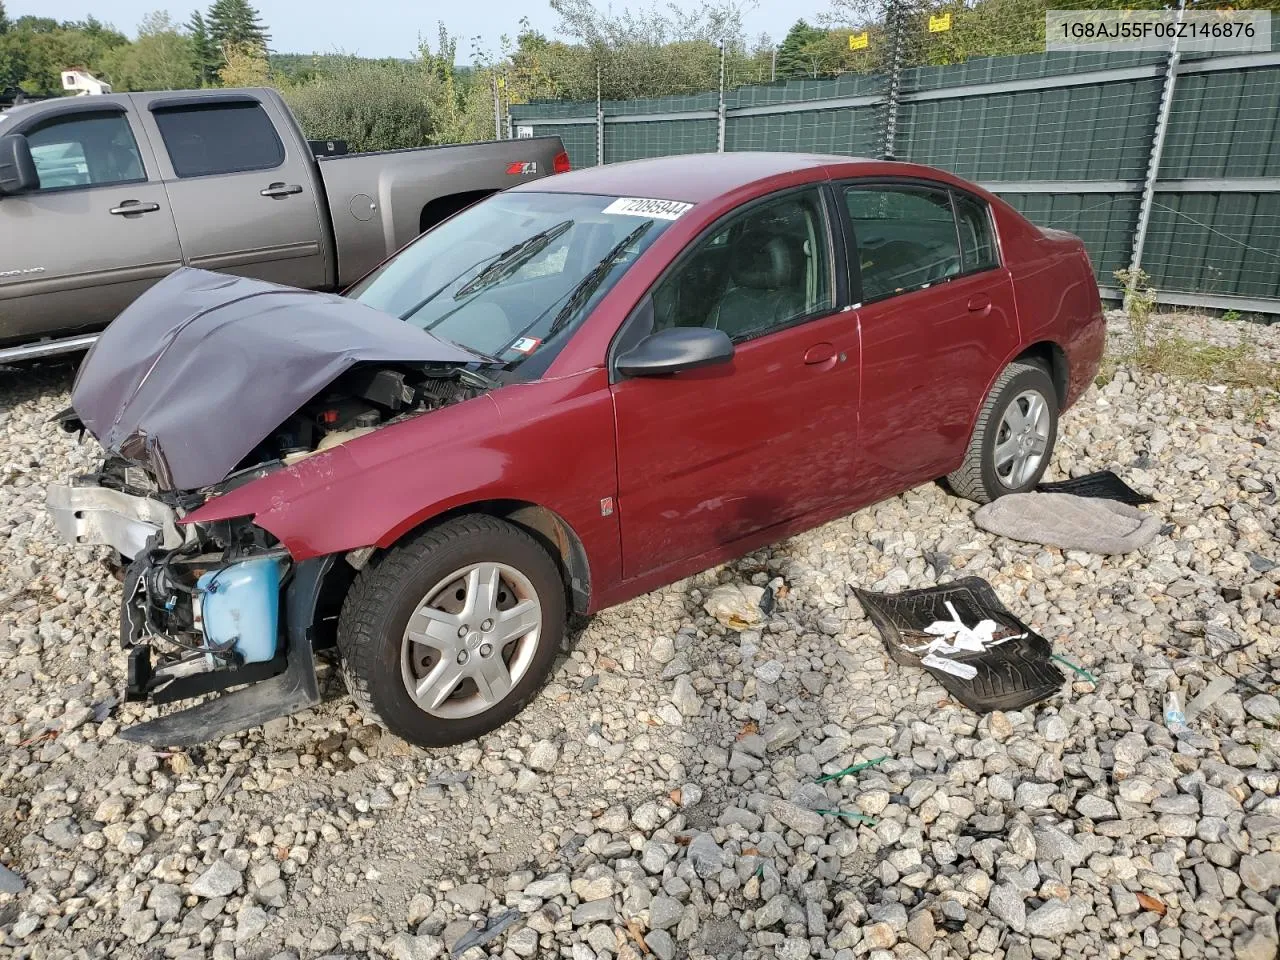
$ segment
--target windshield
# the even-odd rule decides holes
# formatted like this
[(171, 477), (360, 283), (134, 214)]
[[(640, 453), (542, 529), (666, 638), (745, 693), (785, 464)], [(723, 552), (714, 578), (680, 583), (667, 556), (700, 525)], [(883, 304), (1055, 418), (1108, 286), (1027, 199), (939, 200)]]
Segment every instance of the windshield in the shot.
[(513, 365), (563, 339), (640, 255), (689, 204), (592, 195), (518, 192), (494, 195), (427, 233), (351, 289), (347, 295), (485, 356)]

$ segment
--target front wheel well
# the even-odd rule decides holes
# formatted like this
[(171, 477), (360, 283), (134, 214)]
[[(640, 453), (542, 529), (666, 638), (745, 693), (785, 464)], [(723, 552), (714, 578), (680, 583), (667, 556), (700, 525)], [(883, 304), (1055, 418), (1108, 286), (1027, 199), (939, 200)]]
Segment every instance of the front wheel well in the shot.
[(1064, 352), (1059, 345), (1051, 341), (1041, 341), (1030, 346), (1017, 356), (1013, 362), (1032, 360), (1040, 362), (1049, 374), (1054, 386), (1059, 409), (1063, 409), (1067, 403), (1069, 383), (1069, 366)]
[[(573, 612), (582, 614), (587, 611), (590, 598), (590, 579), (587, 555), (580, 539), (569, 524), (554, 511), (531, 502), (516, 500), (490, 500), (464, 504), (435, 515), (397, 537), (398, 542), (455, 517), (467, 514), (481, 514), (505, 520), (519, 527), (537, 540), (558, 563)], [(325, 590), (329, 593), (330, 584), (341, 593), (338, 599), (339, 607), (354, 577), (351, 565), (345, 560), (334, 565), (334, 570), (326, 577)], [(370, 555), (361, 559), (361, 567), (377, 558), (385, 550), (375, 548)]]

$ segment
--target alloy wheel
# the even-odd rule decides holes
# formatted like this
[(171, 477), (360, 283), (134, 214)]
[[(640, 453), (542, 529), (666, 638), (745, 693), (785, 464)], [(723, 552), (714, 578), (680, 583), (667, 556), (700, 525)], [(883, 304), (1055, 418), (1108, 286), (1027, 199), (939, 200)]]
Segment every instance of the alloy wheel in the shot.
[(447, 719), (471, 717), (493, 708), (510, 693), (528, 671), (541, 638), (542, 606), (530, 580), (516, 568), (502, 563), (480, 562), (452, 572), (430, 589), (410, 617), (402, 640), (401, 672), (407, 691), (417, 705), (428, 714)]
[(1001, 484), (1009, 489), (1018, 489), (1035, 476), (1048, 449), (1050, 422), (1048, 402), (1038, 390), (1025, 390), (1017, 395), (1006, 408), (1000, 422), (993, 451), (994, 469)]

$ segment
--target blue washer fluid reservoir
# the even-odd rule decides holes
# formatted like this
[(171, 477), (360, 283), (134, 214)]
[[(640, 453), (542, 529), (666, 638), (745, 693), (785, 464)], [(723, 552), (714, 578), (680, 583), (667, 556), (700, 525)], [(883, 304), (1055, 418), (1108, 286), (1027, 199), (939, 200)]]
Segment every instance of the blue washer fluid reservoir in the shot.
[(200, 603), (201, 630), (210, 648), (220, 650), (233, 647), (245, 663), (265, 662), (275, 657), (278, 641), (280, 574), (280, 561), (275, 558), (259, 558), (243, 561), (202, 575), (195, 584)]

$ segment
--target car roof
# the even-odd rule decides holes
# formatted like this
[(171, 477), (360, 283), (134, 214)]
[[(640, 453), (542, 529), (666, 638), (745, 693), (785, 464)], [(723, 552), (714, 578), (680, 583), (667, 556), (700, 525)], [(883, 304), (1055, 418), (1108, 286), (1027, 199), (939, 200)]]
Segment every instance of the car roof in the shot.
[(855, 174), (857, 164), (882, 166), (882, 161), (844, 156), (770, 152), (743, 151), (739, 152), (691, 154), (639, 160), (583, 168), (569, 173), (528, 182), (512, 189), (523, 191), (575, 193), (651, 198), (696, 203), (717, 197), (741, 187), (779, 175), (808, 169), (818, 171), (836, 164)]

